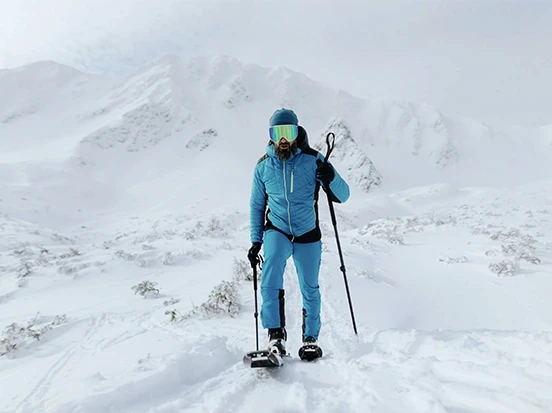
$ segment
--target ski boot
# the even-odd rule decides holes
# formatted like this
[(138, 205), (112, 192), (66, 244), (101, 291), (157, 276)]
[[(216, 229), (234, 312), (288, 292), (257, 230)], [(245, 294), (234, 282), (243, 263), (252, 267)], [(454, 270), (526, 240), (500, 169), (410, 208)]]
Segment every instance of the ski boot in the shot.
[(315, 339), (311, 335), (303, 339), (303, 345), (299, 349), (298, 354), (301, 360), (307, 361), (311, 361), (320, 358), (323, 354), (322, 350)]

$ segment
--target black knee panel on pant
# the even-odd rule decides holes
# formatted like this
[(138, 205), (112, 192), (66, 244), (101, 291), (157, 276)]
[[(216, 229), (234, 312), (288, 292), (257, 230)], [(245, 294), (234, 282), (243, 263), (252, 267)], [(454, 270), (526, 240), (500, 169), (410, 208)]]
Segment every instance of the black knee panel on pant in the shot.
[(285, 328), (285, 306), (284, 289), (280, 289), (279, 291), (279, 295), (278, 299), (279, 299), (280, 324), (281, 328)]

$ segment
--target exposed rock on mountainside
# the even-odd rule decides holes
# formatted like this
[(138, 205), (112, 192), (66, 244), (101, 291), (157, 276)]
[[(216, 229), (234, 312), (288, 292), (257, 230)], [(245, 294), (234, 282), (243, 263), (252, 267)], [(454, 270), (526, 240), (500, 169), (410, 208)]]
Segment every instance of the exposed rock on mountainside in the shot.
[(346, 174), (346, 179), (364, 191), (368, 192), (372, 187), (381, 185), (382, 180), (382, 176), (368, 156), (356, 143), (353, 137), (350, 129), (344, 120), (340, 119), (332, 119), (328, 124), (323, 135), (324, 140), (314, 145), (317, 150), (326, 155), (327, 149), (325, 145), (325, 139), (328, 133), (332, 132), (335, 136), (335, 141), (339, 148), (333, 151), (331, 155), (330, 162), (337, 160), (341, 166), (346, 168), (339, 173)]

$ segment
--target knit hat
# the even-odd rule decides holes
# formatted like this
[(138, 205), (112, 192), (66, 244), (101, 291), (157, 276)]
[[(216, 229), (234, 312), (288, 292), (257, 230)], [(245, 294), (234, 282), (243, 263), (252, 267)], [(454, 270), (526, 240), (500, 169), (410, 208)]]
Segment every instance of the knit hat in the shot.
[(297, 116), (293, 110), (283, 108), (275, 111), (271, 117), (269, 123), (270, 121), (270, 126), (281, 125), (298, 125), (298, 120)]

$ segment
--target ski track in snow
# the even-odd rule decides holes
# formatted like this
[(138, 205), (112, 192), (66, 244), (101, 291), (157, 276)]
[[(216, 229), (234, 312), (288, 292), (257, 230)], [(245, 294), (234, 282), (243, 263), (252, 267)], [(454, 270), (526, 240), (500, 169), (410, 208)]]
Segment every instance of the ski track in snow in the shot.
[(98, 331), (99, 327), (104, 320), (98, 320), (94, 318), (91, 322), (81, 340), (74, 344), (57, 359), (47, 371), (45, 375), (40, 378), (36, 384), (16, 407), (16, 411), (36, 411), (42, 409), (47, 409), (44, 405), (47, 400), (46, 396), (52, 384), (52, 380), (63, 373), (67, 365), (78, 352), (84, 350), (86, 346), (94, 342), (94, 334)]

